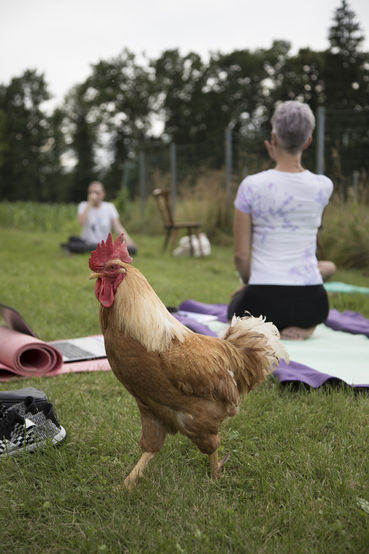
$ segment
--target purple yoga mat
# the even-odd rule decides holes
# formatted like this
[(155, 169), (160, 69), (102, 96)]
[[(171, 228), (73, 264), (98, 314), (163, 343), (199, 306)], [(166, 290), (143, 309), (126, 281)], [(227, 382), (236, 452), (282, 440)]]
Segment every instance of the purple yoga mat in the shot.
[[(185, 317), (174, 313), (171, 314), (184, 325), (193, 331), (197, 333), (209, 336), (217, 337), (217, 334), (210, 329), (205, 325), (188, 316), (189, 317)], [(200, 313), (205, 313), (203, 312), (197, 312)]]
[[(318, 388), (330, 379), (336, 379), (330, 375), (320, 372), (312, 368), (291, 360), (288, 366), (282, 359), (279, 366), (272, 374), (282, 383), (295, 382), (301, 382), (314, 388)], [(363, 334), (369, 337), (369, 320), (365, 318), (360, 314), (356, 312), (348, 311), (340, 312), (334, 309), (331, 309), (325, 324), (332, 329), (346, 332), (354, 334)], [(182, 311), (215, 315), (220, 322), (227, 322), (227, 304), (207, 304), (192, 300), (186, 300), (177, 308)], [(210, 336), (217, 336), (208, 327), (189, 317), (181, 317), (174, 313), (174, 316), (185, 325), (195, 332)], [(366, 386), (364, 383), (361, 387), (369, 387), (369, 382)]]
[(177, 310), (179, 310), (197, 313), (201, 313), (216, 316), (218, 320), (224, 323), (228, 323), (227, 312), (227, 304), (207, 304), (203, 303), (193, 300), (189, 299), (181, 303)]
[(365, 318), (359, 313), (347, 310), (343, 312), (340, 312), (334, 309), (330, 309), (325, 325), (335, 330), (347, 332), (354, 334), (363, 334), (369, 337), (369, 320)]

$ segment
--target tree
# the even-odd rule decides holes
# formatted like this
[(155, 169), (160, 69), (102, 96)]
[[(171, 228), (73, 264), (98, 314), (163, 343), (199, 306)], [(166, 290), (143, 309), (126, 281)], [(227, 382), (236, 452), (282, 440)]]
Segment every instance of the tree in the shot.
[(360, 25), (355, 14), (350, 8), (346, 0), (342, 0), (341, 6), (336, 9), (332, 24), (329, 30), (329, 39), (330, 47), (326, 54), (325, 75), (326, 106), (332, 108), (351, 108), (364, 107), (368, 105), (369, 75), (367, 64), (368, 54), (361, 51), (360, 47), (364, 40)]
[(62, 159), (66, 150), (66, 146), (65, 137), (63, 131), (63, 124), (65, 116), (64, 112), (61, 108), (56, 107), (53, 112), (48, 118), (50, 134), (47, 145), (45, 148), (45, 153), (44, 170), (46, 177), (47, 189), (46, 187), (47, 199), (54, 202), (63, 202), (69, 200), (69, 177), (65, 169), (62, 164)]
[[(2, 166), (4, 162), (5, 154), (8, 148), (7, 142), (5, 134), (5, 114), (3, 110), (0, 110), (0, 167)], [(1, 96), (1, 91), (0, 93), (0, 98)]]
[(68, 193), (68, 199), (72, 201), (80, 201), (86, 197), (88, 184), (96, 178), (95, 168), (96, 130), (96, 126), (90, 117), (90, 104), (88, 100), (88, 84), (85, 82), (74, 87), (67, 96), (65, 106), (65, 114), (66, 140), (70, 148), (69, 157), (74, 157), (75, 163), (72, 173), (71, 183), (71, 187)]
[(335, 10), (335, 14), (332, 25), (329, 30), (329, 35), (330, 49), (333, 54), (339, 54), (345, 61), (345, 65), (355, 62), (358, 56), (358, 51), (360, 46), (364, 40), (364, 36), (361, 31), (360, 24), (355, 20), (356, 16), (354, 12), (350, 10), (346, 0), (342, 0), (341, 6)]
[(298, 50), (300, 51), (294, 56), (289, 56), (284, 62), (283, 67), (278, 77), (275, 82), (275, 87), (272, 93), (274, 103), (279, 100), (298, 100), (308, 103), (315, 113), (318, 106), (324, 104), (325, 98), (325, 90), (324, 73), (325, 63), (324, 52), (316, 52), (308, 48)]
[(121, 184), (125, 162), (150, 136), (152, 117), (154, 107), (156, 87), (151, 72), (148, 68), (137, 62), (135, 54), (126, 49), (120, 55), (112, 59), (100, 62), (92, 66), (92, 73), (87, 81), (89, 100), (89, 115), (96, 123), (100, 140), (105, 152), (102, 164), (105, 168), (104, 183), (108, 192), (112, 194), (117, 192)]
[(164, 135), (166, 139), (179, 144), (189, 144), (193, 142), (199, 142), (204, 139), (204, 133), (207, 137), (206, 118), (206, 103), (203, 88), (206, 82), (205, 67), (199, 55), (191, 52), (183, 57), (177, 49), (164, 51), (158, 59), (152, 62), (157, 86), (158, 104), (157, 111), (164, 121)]
[(45, 154), (50, 136), (50, 131), (48, 117), (43, 109), (43, 105), (50, 97), (44, 76), (33, 70), (27, 70), (19, 77), (13, 78), (8, 86), (1, 86), (0, 91), (0, 109), (3, 113), (2, 132), (6, 142), (3, 152), (3, 160), (0, 170), (0, 197), (10, 200), (46, 200), (48, 195), (48, 188), (45, 167), (46, 158)]
[(327, 114), (326, 115), (326, 133), (325, 140), (326, 152), (330, 154), (326, 161), (326, 167), (338, 182), (344, 183), (343, 175), (352, 176), (354, 171), (368, 170), (368, 150), (369, 138), (367, 121), (369, 104), (368, 100), (369, 86), (369, 80), (368, 53), (361, 49), (364, 38), (360, 25), (355, 14), (350, 8), (346, 0), (342, 0), (341, 4), (335, 11), (333, 21), (329, 31), (329, 40), (330, 46), (325, 55), (325, 66), (324, 73)]
[[(167, 50), (154, 64), (156, 79), (162, 89), (159, 96), (162, 100), (162, 111), (165, 122), (165, 136), (180, 145), (196, 145), (192, 156), (187, 155), (188, 163), (206, 164), (220, 167), (224, 162), (224, 135), (226, 127), (231, 123), (235, 137), (260, 116), (260, 106), (264, 106), (264, 83), (268, 75), (266, 67), (269, 51), (259, 50), (252, 52), (248, 50), (239, 50), (225, 54), (217, 51), (211, 55), (209, 62), (206, 65), (196, 53), (190, 53), (182, 57), (178, 50)], [(202, 143), (206, 145), (201, 153)]]

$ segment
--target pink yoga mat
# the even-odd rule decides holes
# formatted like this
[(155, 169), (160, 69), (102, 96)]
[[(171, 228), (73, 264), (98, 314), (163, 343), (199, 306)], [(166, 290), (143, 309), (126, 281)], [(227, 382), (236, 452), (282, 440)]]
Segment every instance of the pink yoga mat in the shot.
[(21, 333), (5, 327), (0, 327), (0, 369), (9, 371), (23, 377), (32, 377), (53, 374), (62, 368), (63, 364), (62, 355), (53, 347), (42, 341), (30, 335)]
[(107, 357), (103, 358), (63, 363), (63, 358), (60, 352), (53, 346), (39, 339), (15, 308), (0, 303), (0, 319), (4, 320), (6, 326), (0, 325), (0, 382), (19, 377), (31, 377), (54, 376), (69, 373), (99, 371), (111, 371)]

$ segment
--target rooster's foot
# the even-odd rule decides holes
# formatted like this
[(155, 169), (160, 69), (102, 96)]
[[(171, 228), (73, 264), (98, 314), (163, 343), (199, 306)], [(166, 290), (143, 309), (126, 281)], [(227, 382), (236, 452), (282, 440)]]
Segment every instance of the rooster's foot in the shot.
[(155, 454), (150, 452), (144, 452), (138, 462), (124, 482), (125, 488), (130, 492), (134, 487), (138, 478), (141, 478), (143, 475), (143, 471)]
[(222, 460), (218, 462), (218, 451), (213, 452), (215, 453), (209, 455), (210, 471), (210, 475), (212, 479), (218, 479), (220, 475), (220, 471), (221, 469), (228, 460), (230, 456), (230, 452), (226, 454)]

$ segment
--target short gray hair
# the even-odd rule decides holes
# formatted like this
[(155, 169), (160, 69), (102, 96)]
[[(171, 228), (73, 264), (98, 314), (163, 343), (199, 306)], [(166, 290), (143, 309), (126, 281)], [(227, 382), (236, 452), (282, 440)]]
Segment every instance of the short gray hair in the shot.
[(279, 105), (276, 109), (272, 118), (272, 130), (276, 135), (281, 147), (289, 153), (294, 154), (302, 150), (308, 139), (312, 134), (315, 127), (315, 118), (313, 113), (308, 105), (297, 101), (286, 101)]

